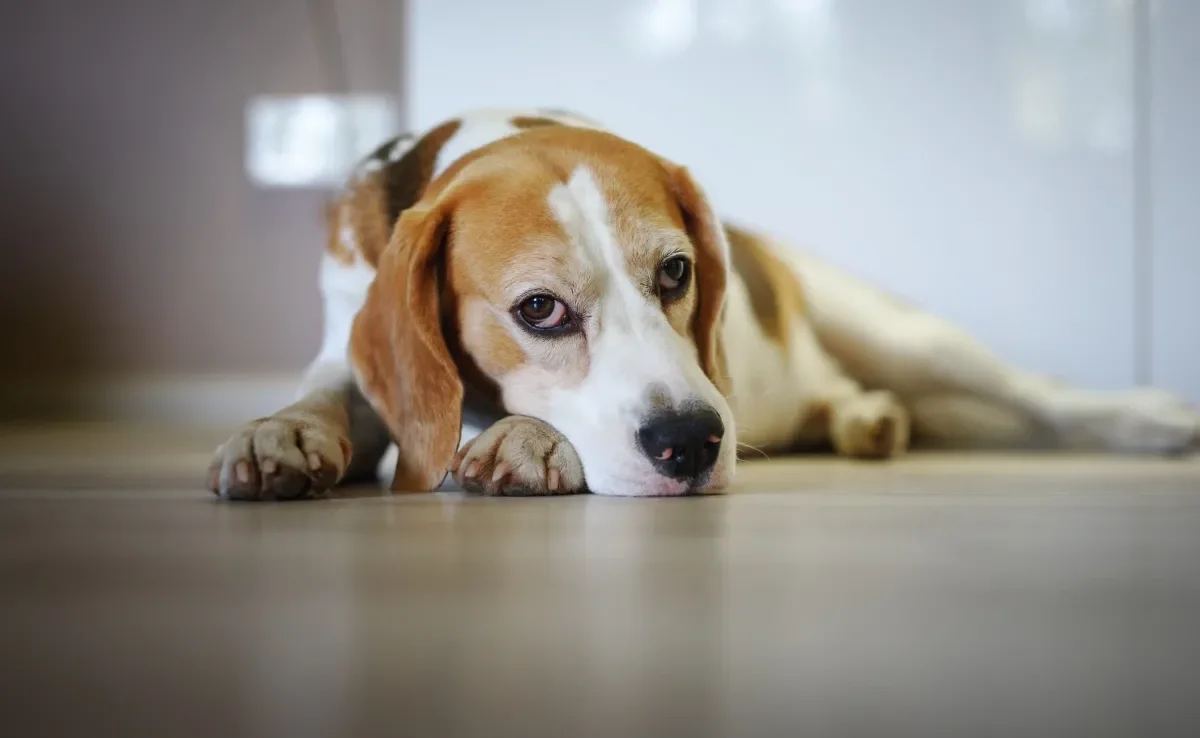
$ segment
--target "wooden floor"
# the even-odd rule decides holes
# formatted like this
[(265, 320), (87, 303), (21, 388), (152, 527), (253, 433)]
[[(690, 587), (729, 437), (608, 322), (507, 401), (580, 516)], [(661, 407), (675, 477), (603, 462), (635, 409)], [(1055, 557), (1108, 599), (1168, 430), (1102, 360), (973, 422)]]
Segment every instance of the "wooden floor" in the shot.
[(395, 497), (364, 487), (325, 501), (277, 504), (219, 504), (198, 486), (212, 438), (94, 426), (86, 429), (11, 429), (0, 432), (0, 736), (17, 736), (640, 736), (1200, 736), (1200, 461), (923, 455), (884, 466), (812, 458), (745, 465), (730, 495), (674, 501), (599, 498), (479, 499), (453, 493)]

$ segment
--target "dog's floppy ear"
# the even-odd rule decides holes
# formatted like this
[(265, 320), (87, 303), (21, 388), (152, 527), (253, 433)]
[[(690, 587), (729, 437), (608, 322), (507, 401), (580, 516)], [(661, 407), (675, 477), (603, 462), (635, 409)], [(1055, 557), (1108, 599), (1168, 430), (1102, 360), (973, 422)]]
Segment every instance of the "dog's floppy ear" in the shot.
[(361, 390), (387, 426), (399, 450), (392, 490), (429, 491), (439, 486), (459, 444), (462, 419), (463, 385), (444, 338), (440, 310), (440, 274), (449, 227), (449, 208), (446, 204), (415, 205), (402, 213), (377, 264), (376, 275), (352, 327), (349, 353)]
[(684, 167), (663, 161), (667, 171), (684, 220), (688, 235), (696, 250), (696, 261), (694, 272), (698, 294), (697, 308), (693, 317), (692, 332), (698, 349), (701, 366), (714, 385), (727, 397), (730, 392), (721, 328), (725, 301), (727, 277), (730, 266), (730, 249), (723, 226), (699, 185)]

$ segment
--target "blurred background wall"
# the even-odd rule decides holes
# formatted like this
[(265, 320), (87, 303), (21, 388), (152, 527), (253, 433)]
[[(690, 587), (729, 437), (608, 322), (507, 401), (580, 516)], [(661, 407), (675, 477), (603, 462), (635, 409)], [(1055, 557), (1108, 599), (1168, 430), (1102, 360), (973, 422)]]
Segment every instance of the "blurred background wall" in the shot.
[[(237, 416), (270, 411), (315, 349), (320, 331), (315, 269), (322, 245), (322, 206), (341, 158), (287, 182), (284, 161), (332, 136), (354, 151), (372, 145), (376, 129), (427, 125), (470, 106), (535, 104), (574, 108), (688, 165), (702, 178), (723, 213), (789, 239), (967, 326), (1009, 359), (1096, 388), (1150, 382), (1200, 398), (1200, 213), (1195, 205), (1200, 186), (1199, 4), (1186, 0), (331, 0), (44, 0), (3, 3), (0, 40), (5, 105), (0, 174), (0, 339), (5, 407), (27, 412), (80, 385), (153, 410), (186, 387), (207, 386), (190, 407), (226, 403)], [(274, 99), (365, 94), (368, 106), (317, 136), (286, 137), (273, 168), (254, 169), (265, 144), (253, 114)]]
[[(4, 242), (0, 273), (0, 380), (9, 414), (40, 413), (59, 401), (49, 395), (72, 395), (67, 404), (106, 401), (85, 395), (118, 394), (110, 402), (156, 403), (140, 385), (149, 380), (167, 395), (219, 377), (293, 376), (313, 356), (321, 333), (315, 270), (324, 244), (323, 207), (331, 188), (320, 186), (266, 187), (248, 177), (248, 108), (262, 97), (377, 92), (396, 102), (402, 95), (402, 7), (387, 0), (41, 0), (3, 3), (0, 13), (0, 63), (5, 111), (0, 129), (0, 230)], [(261, 408), (276, 403), (280, 388), (269, 382)]]

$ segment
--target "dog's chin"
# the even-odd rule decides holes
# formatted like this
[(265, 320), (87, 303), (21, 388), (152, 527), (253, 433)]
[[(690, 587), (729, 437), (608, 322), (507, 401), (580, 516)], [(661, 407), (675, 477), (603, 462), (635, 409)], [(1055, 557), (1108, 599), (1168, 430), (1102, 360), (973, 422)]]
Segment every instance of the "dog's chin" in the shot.
[(697, 494), (696, 490), (688, 484), (665, 478), (647, 479), (642, 482), (624, 482), (605, 485), (597, 488), (590, 488), (593, 494), (618, 497), (679, 497)]
[(592, 494), (623, 497), (680, 497), (719, 493), (726, 484), (725, 475), (711, 474), (697, 482), (690, 482), (673, 479), (655, 474), (636, 480), (615, 480), (591, 488)]

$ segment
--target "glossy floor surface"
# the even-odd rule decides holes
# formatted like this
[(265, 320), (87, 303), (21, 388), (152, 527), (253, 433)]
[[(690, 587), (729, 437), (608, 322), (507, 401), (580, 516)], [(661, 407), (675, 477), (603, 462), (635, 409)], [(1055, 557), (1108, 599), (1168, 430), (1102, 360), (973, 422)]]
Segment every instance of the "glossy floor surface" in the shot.
[(219, 504), (197, 487), (205, 451), (198, 441), (148, 433), (0, 432), (0, 736), (311, 736), (1137, 736), (1200, 735), (1200, 462), (922, 455), (894, 465), (853, 465), (818, 459), (747, 464), (733, 495), (691, 499), (478, 499), (451, 493), (400, 497), (360, 488), (326, 501), (283, 504)]

